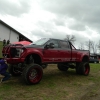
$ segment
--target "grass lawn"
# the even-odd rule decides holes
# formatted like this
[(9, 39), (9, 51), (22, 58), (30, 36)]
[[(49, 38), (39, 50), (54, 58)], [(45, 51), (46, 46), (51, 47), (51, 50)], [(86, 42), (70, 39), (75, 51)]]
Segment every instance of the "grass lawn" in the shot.
[(40, 83), (35, 85), (25, 85), (25, 83), (22, 83), (20, 77), (13, 77), (8, 81), (4, 83), (0, 83), (0, 100), (100, 100), (100, 95), (99, 97), (100, 91), (100, 64), (90, 64), (91, 68), (90, 67), (90, 72), (89, 76), (77, 75), (75, 71), (75, 69), (70, 69), (66, 72), (62, 72), (57, 69), (56, 65), (50, 65), (45, 69), (43, 70), (44, 74), (42, 79)]

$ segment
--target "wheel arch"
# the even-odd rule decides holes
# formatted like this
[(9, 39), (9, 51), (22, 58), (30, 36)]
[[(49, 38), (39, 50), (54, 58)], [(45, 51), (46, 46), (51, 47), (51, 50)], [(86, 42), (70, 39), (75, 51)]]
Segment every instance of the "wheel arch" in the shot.
[(86, 55), (84, 55), (82, 59), (82, 62), (89, 62), (89, 57)]
[(34, 63), (41, 65), (42, 61), (42, 59), (40, 55), (35, 53), (31, 53), (27, 55), (25, 59), (25, 61), (28, 65), (28, 60), (30, 56), (32, 56), (34, 60)]

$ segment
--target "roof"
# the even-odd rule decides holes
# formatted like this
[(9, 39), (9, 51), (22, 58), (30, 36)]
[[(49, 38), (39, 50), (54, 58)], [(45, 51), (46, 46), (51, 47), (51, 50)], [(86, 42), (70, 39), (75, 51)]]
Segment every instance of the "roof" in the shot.
[(25, 38), (31, 42), (33, 41), (31, 40), (16, 30), (1, 20), (0, 19), (0, 23), (1, 23), (12, 30)]
[[(69, 41), (67, 40), (60, 39), (54, 38), (46, 38), (47, 39), (48, 39), (52, 40), (50, 39), (56, 40), (65, 41)], [(44, 39), (46, 39), (45, 38), (41, 38), (42, 39)]]

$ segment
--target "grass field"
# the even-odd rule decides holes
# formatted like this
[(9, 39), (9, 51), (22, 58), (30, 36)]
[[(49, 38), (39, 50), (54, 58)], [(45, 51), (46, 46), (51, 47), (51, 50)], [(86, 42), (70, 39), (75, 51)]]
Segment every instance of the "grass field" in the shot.
[(77, 75), (75, 71), (75, 69), (70, 69), (66, 72), (62, 72), (57, 69), (56, 65), (49, 65), (46, 69), (42, 70), (44, 71), (44, 73), (43, 77), (40, 83), (36, 85), (24, 85), (26, 84), (21, 82), (21, 77), (13, 77), (8, 81), (4, 83), (0, 83), (0, 100), (100, 100), (100, 95), (99, 97), (100, 91), (100, 64), (90, 64), (91, 68), (90, 71), (91, 69), (89, 76)]

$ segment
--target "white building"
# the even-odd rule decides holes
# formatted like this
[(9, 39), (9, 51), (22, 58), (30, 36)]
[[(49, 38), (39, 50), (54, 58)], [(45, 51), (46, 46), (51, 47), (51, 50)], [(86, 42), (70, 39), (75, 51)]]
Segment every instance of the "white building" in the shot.
[(29, 39), (20, 33), (10, 26), (6, 24), (6, 23), (1, 20), (0, 21), (0, 41), (3, 41), (5, 38), (6, 42), (8, 40), (11, 42), (9, 43), (17, 42), (22, 40), (26, 40), (31, 42), (33, 41)]

